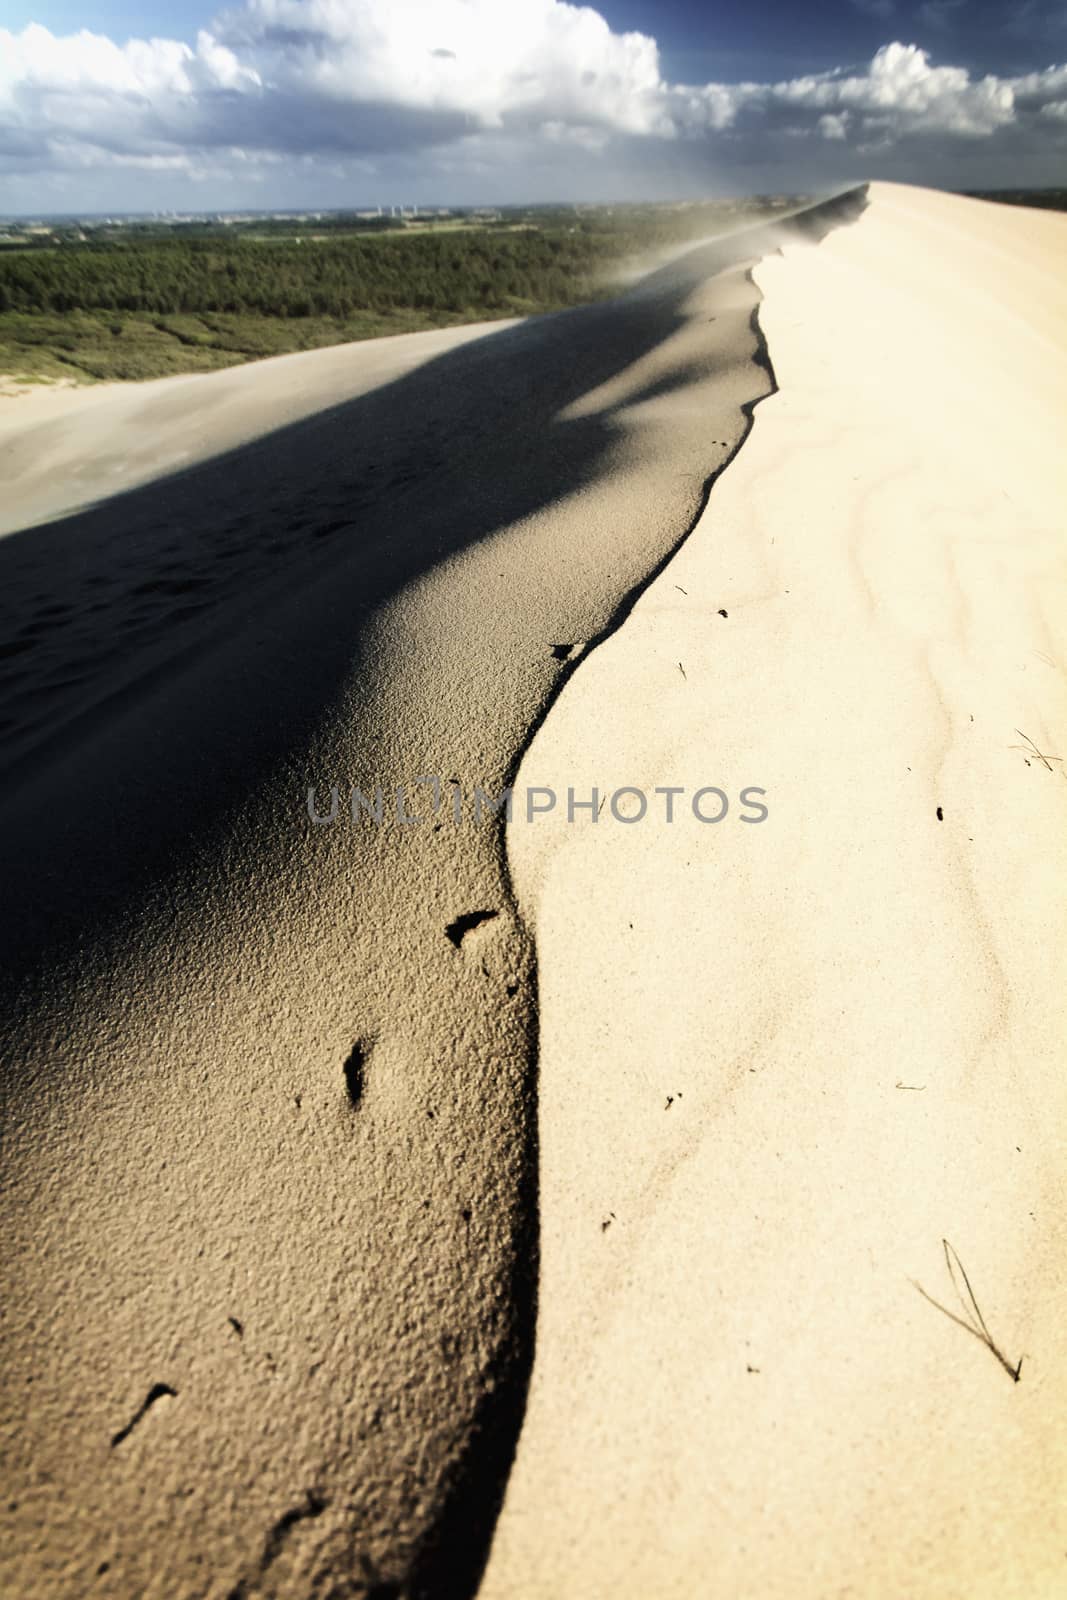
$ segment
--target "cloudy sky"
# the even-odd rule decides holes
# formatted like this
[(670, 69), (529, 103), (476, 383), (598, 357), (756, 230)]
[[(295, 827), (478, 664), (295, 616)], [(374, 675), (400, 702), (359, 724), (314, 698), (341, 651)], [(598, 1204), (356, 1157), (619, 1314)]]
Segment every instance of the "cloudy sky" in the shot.
[(807, 8), (796, 0), (604, 0), (596, 9), (555, 0), (237, 0), (220, 11), (208, 0), (0, 0), (0, 214), (134, 210), (682, 197), (750, 192), (816, 190), (872, 176), (960, 187), (1067, 184), (1067, 0), (824, 0)]

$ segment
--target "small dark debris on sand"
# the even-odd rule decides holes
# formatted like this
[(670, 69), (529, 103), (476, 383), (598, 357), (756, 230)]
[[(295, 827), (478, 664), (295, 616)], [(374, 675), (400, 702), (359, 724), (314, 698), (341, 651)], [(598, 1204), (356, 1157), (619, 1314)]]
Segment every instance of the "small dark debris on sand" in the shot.
[(458, 950), (461, 946), (464, 938), (471, 931), (484, 923), (497, 917), (498, 912), (494, 910), (480, 910), (460, 915), (452, 922), (446, 926), (445, 931), (447, 937)]

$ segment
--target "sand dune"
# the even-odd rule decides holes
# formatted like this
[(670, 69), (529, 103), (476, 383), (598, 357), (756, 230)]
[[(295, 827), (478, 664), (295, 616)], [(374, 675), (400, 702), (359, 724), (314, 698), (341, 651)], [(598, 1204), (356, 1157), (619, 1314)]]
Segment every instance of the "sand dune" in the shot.
[[(759, 233), (693, 253), (615, 302), (493, 332), (358, 347), (100, 399), (5, 443), (23, 517), (53, 519), (0, 541), (8, 785), (1, 811), (9, 917), (3, 925), (6, 1156), (3, 1451), (12, 1485), (0, 1550), (3, 1587), (27, 1595), (212, 1596), (471, 1593), (483, 1562), (521, 1417), (533, 1340), (537, 1241), (535, 967), (505, 873), (502, 823), (317, 825), (306, 810), (309, 786), (328, 814), (330, 786), (389, 789), (429, 774), (497, 794), (570, 664), (686, 533), (768, 381), (753, 323), (757, 295), (747, 269), (772, 243)], [(102, 428), (129, 483), (180, 443), (212, 459), (65, 516), (62, 497), (100, 494)], [(293, 423), (261, 399), (287, 404), (278, 371), (306, 373), (313, 414)], [(270, 433), (219, 455), (218, 443), (270, 420)]]
[[(612, 303), (517, 325), (409, 337), (64, 401), (64, 417), (1, 421), (0, 641), (6, 655), (3, 974), (4, 1128), (0, 1590), (28, 1597), (556, 1597), (913, 1595), (928, 1600), (1057, 1592), (1065, 1538), (1062, 1065), (1064, 718), (1064, 220), (883, 185), (811, 217), (694, 251)], [(474, 787), (494, 795), (681, 786), (675, 823), (598, 821), (472, 819)], [(952, 1284), (966, 1273), (1000, 1356), (931, 1302), (974, 1321)], [(386, 790), (381, 827), (345, 820), (349, 788)], [(705, 785), (730, 797), (722, 823), (698, 824), (687, 802)], [(740, 821), (743, 788), (765, 789), (766, 821)], [(422, 824), (403, 826), (391, 797), (399, 783)], [(427, 775), (447, 786), (430, 817)]]
[(204, 461), (395, 382), (429, 362), (491, 332), (503, 332), (513, 322), (489, 322), (425, 333), (380, 338), (358, 344), (280, 356), (218, 372), (128, 384), (107, 383), (36, 391), (0, 399), (0, 471), (6, 489), (0, 513), (0, 534), (57, 517)]
[[(0, 376), (0, 481), (5, 486), (0, 508), (0, 535), (52, 519), (202, 463), (386, 387), (473, 341), (516, 327), (516, 319), (499, 319), (427, 332), (383, 337), (349, 345), (284, 355), (221, 371), (133, 383), (27, 385)], [(645, 279), (650, 293), (659, 298), (666, 281), (665, 270), (699, 246), (713, 246), (720, 262), (736, 251), (724, 235), (665, 248), (629, 262), (618, 274), (627, 284)], [(754, 231), (746, 228), (743, 249), (753, 248)], [(805, 213), (782, 213), (799, 220)]]
[[(691, 539), (566, 688), (524, 760), (518, 781), (558, 789), (719, 785), (735, 802), (721, 824), (701, 825), (682, 801), (675, 822), (511, 825), (507, 844), (518, 904), (536, 938), (540, 994), (540, 1286), (538, 1344), (527, 1416), (481, 1600), (706, 1596), (1050, 1597), (1063, 1591), (1067, 1501), (1064, 1166), (1065, 742), (1067, 731), (1063, 433), (1067, 410), (1067, 219), (875, 184), (867, 212), (814, 249), (794, 242), (756, 268), (764, 330), (780, 391), (760, 404), (750, 440), (717, 486)], [(734, 797), (745, 784), (766, 788), (767, 820), (745, 826)], [(961, 1322), (979, 1323), (959, 1263), (1005, 1364)]]

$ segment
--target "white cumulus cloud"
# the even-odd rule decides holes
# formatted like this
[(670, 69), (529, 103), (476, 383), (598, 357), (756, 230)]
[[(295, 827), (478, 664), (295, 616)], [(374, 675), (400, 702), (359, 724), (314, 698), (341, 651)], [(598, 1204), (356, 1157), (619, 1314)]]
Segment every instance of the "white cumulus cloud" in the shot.
[[(1067, 89), (1067, 66), (1015, 77), (972, 76), (965, 67), (936, 63), (916, 44), (887, 42), (862, 70), (829, 70), (775, 82), (679, 84), (665, 80), (655, 40), (643, 33), (616, 33), (595, 9), (556, 0), (243, 0), (190, 42), (157, 38), (119, 43), (88, 31), (61, 38), (35, 23), (16, 33), (0, 28), (0, 173), (16, 176), (115, 164), (216, 173), (279, 162), (374, 172), (377, 163), (418, 161), (486, 170), (496, 149), (502, 161), (565, 160), (568, 148), (591, 165), (615, 152), (671, 146), (696, 169), (700, 156), (773, 148), (807, 134), (841, 154), (897, 150), (936, 140), (940, 150), (1025, 133), (1024, 141), (1059, 140)], [(892, 15), (890, 0), (852, 0), (873, 17)]]
[(817, 124), (818, 130), (824, 138), (834, 141), (842, 141), (846, 138), (849, 115), (848, 111), (840, 113), (827, 113), (819, 117)]

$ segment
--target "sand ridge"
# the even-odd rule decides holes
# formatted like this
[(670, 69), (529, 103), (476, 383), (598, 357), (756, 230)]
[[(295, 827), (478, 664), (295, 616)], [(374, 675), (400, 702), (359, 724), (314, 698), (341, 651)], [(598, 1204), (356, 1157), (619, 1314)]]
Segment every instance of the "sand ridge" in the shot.
[[(522, 763), (520, 782), (609, 795), (618, 785), (765, 787), (768, 820), (701, 826), (683, 804), (674, 822), (511, 825), (507, 845), (516, 897), (537, 938), (540, 1003), (541, 1268), (538, 1348), (524, 1426), (481, 1600), (552, 1597), (912, 1595), (936, 1599), (1058, 1594), (1063, 1576), (1067, 1342), (1064, 1335), (1063, 994), (1067, 702), (1063, 530), (1067, 341), (1063, 219), (877, 183), (861, 220), (811, 248), (792, 242), (757, 266), (761, 320), (778, 384), (690, 539), (566, 688)], [(978, 1338), (962, 1270), (1004, 1362)]]
[[(11, 658), (8, 795), (2, 806), (6, 886), (21, 915), (1, 930), (7, 1143), (3, 1450), (20, 1493), (5, 1504), (3, 1581), (21, 1594), (276, 1595), (396, 1586), (432, 1594), (446, 1563), (459, 1593), (476, 1584), (518, 1429), (533, 1338), (537, 1239), (533, 950), (510, 897), (499, 828), (315, 825), (305, 808), (308, 788), (409, 784), (426, 773), (499, 792), (522, 744), (574, 659), (693, 524), (709, 479), (745, 433), (745, 405), (764, 391), (749, 266), (770, 244), (760, 233), (695, 253), (617, 301), (479, 337), (460, 329), (454, 346), (379, 379), (380, 351), (317, 352), (307, 367), (339, 363), (355, 397), (205, 462), (0, 541)], [(148, 443), (190, 424), (189, 379), (154, 398), (119, 396)], [(39, 432), (26, 443), (26, 483), (59, 468)], [(110, 396), (85, 412), (88, 457)], [(196, 390), (216, 394), (249, 374), (226, 372)]]

